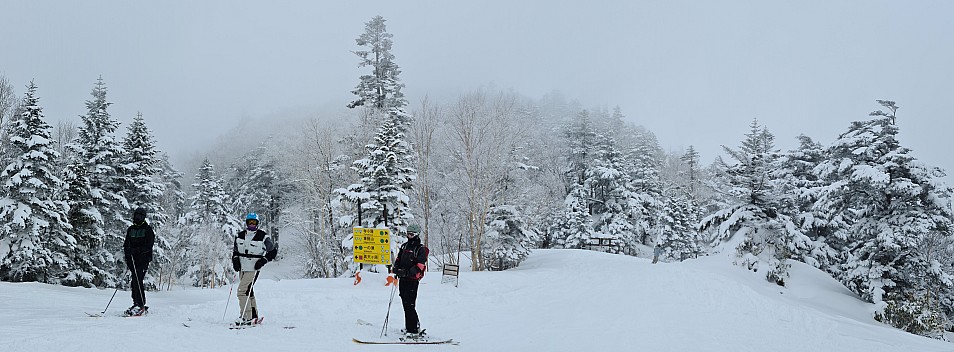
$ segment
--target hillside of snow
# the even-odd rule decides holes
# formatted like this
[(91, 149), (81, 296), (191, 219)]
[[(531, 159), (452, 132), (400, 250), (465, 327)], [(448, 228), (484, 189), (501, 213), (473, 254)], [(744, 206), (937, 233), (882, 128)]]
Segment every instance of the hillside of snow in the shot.
[[(685, 262), (652, 264), (647, 259), (578, 250), (537, 250), (518, 268), (502, 272), (461, 272), (459, 287), (442, 283), (438, 272), (428, 272), (420, 288), (418, 307), (422, 325), (433, 338), (454, 338), (460, 345), (418, 346), (357, 345), (350, 338), (378, 338), (386, 313), (391, 292), (383, 274), (362, 273), (362, 283), (353, 286), (353, 279), (291, 279), (289, 265), (267, 265), (255, 289), (261, 312), (266, 318), (264, 325), (244, 330), (229, 330), (226, 325), (237, 316), (237, 302), (229, 287), (214, 289), (181, 288), (147, 294), (150, 315), (139, 318), (118, 317), (130, 304), (129, 292), (121, 290), (103, 318), (89, 318), (84, 312), (101, 312), (114, 290), (73, 288), (32, 283), (0, 283), (0, 339), (4, 351), (441, 351), (917, 351), (953, 351), (952, 343), (911, 335), (871, 320), (872, 305), (864, 303), (822, 272), (795, 262), (786, 288), (765, 282), (760, 275), (732, 266), (724, 257), (714, 256)], [(390, 314), (389, 335), (394, 338), (404, 322), (399, 296), (395, 295)]]

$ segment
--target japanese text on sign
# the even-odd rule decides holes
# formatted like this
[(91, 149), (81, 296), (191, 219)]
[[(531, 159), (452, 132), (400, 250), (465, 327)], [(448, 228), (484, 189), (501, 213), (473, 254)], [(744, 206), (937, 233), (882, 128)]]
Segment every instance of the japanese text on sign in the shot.
[(391, 260), (390, 232), (388, 229), (374, 228), (365, 228), (355, 227), (353, 229), (354, 263), (391, 265)]

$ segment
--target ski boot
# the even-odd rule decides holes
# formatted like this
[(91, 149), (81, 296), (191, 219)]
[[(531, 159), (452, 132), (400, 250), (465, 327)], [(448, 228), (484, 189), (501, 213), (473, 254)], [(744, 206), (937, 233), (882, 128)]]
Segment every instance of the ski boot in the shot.
[(402, 329), (401, 332), (404, 336), (398, 339), (401, 341), (410, 342), (420, 342), (427, 341), (425, 330), (421, 329), (417, 332), (408, 332), (404, 329)]
[(147, 313), (149, 307), (143, 306), (132, 305), (128, 310), (124, 311), (124, 316), (128, 317), (137, 316), (141, 316)]

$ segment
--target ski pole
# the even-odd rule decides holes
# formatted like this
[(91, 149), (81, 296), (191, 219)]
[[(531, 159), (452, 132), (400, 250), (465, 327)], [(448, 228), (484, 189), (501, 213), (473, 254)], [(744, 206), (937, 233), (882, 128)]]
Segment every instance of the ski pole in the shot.
[(237, 282), (238, 273), (237, 271), (235, 275), (233, 275), (233, 279), (230, 285), (230, 289), (225, 311), (224, 311), (222, 320), (224, 321), (227, 313), (228, 308), (230, 304), (231, 296), (235, 282), (236, 280)]
[(386, 336), (386, 329), (388, 324), (390, 311), (393, 300), (394, 294), (398, 285), (394, 284), (392, 287), (390, 298), (389, 302), (388, 309), (382, 330), (381, 337)]

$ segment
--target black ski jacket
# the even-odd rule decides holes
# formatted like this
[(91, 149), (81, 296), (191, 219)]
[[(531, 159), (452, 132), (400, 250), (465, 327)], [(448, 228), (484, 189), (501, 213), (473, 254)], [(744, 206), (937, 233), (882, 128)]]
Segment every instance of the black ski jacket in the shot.
[(144, 221), (130, 226), (127, 230), (123, 245), (124, 253), (127, 261), (131, 259), (139, 263), (147, 263), (152, 261), (153, 257), (153, 248), (155, 240), (155, 235), (151, 226)]

